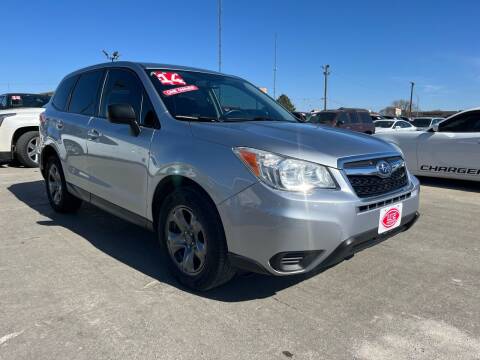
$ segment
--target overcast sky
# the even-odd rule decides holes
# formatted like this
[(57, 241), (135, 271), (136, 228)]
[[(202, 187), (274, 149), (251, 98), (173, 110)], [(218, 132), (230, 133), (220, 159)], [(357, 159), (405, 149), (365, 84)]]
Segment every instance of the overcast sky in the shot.
[[(322, 64), (331, 64), (329, 107), (352, 106), (379, 110), (394, 100), (409, 97), (409, 81), (416, 81), (416, 93), (422, 109), (462, 109), (480, 105), (480, 56), (478, 19), (480, 12), (480, 1), (467, 0), (447, 1), (408, 0), (402, 1), (347, 1), (223, 0), (223, 71), (246, 78), (259, 86), (267, 87), (272, 95), (274, 34), (278, 32), (278, 60), (277, 95), (287, 93), (300, 111), (320, 108), (323, 94)], [(105, 61), (101, 49), (120, 50), (122, 59), (187, 65), (217, 70), (217, 0), (133, 1), (115, 0), (49, 1), (25, 0), (2, 2), (1, 30), (3, 42), (0, 52), (0, 91), (45, 91), (54, 89), (64, 75), (80, 67)]]

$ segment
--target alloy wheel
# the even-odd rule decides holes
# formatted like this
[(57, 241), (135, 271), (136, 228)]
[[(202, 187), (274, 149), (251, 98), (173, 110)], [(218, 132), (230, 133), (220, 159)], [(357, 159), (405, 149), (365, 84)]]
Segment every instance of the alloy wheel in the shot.
[(165, 231), (167, 248), (170, 256), (178, 268), (184, 273), (191, 276), (196, 275), (201, 272), (205, 264), (206, 252), (207, 243), (204, 228), (195, 215), (192, 209), (185, 206), (176, 206), (169, 214), (167, 218)]
[(62, 199), (62, 183), (60, 173), (58, 167), (54, 164), (53, 163), (50, 167), (48, 174), (48, 186), (51, 198), (55, 204), (59, 205)]
[(27, 144), (27, 154), (30, 160), (34, 162), (34, 163), (38, 163), (38, 159), (39, 153), (38, 155), (39, 150), (38, 145), (39, 147), (39, 137), (33, 137)]

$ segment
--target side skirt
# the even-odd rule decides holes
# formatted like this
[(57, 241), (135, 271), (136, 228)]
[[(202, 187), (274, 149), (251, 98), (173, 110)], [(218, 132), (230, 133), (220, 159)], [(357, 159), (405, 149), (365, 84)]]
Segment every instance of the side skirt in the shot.
[(110, 202), (88, 192), (80, 188), (73, 184), (67, 183), (67, 190), (73, 195), (81, 199), (86, 202), (90, 203), (95, 206), (122, 219), (149, 230), (154, 232), (154, 227), (152, 222), (145, 218), (141, 216), (129, 211), (122, 208)]

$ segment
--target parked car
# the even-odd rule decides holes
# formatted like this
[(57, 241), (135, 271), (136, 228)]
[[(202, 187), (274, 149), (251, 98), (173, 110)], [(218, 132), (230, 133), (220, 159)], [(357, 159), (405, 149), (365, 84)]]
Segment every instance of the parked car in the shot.
[(312, 113), (308, 121), (309, 123), (321, 124), (334, 127), (337, 127), (367, 134), (373, 134), (375, 130), (372, 119), (368, 111), (363, 109), (359, 109), (339, 108), (341, 109), (323, 111)]
[(294, 111), (296, 112), (292, 112), (292, 113), (296, 118), (302, 122), (305, 122), (307, 119), (309, 114), (305, 112), (300, 112)]
[(45, 95), (17, 93), (13, 94), (9, 93), (0, 95), (0, 163), (8, 163), (15, 159), (23, 165), (27, 167), (34, 167), (38, 166), (38, 153), (39, 137), (38, 133), (39, 121), (39, 114), (44, 111), (43, 106), (49, 101), (50, 97)]
[(40, 164), (50, 205), (57, 212), (75, 212), (86, 201), (132, 222), (156, 231), (168, 267), (183, 284), (198, 290), (206, 290), (228, 281), (238, 268), (274, 275), (292, 275), (335, 264), (359, 251), (409, 228), (418, 217), (419, 181), (407, 171), (398, 149), (382, 140), (348, 131), (299, 123), (290, 113), (246, 80), (210, 71), (170, 65), (117, 62), (92, 66), (72, 73), (62, 81), (40, 120), (41, 146)]
[(422, 132), (386, 133), (377, 134), (378, 136), (400, 147), (404, 154), (409, 170), (416, 175), (458, 179), (476, 181), (480, 181), (480, 107), (458, 113), (432, 126), (428, 131)]
[(416, 131), (418, 129), (410, 123), (406, 121), (402, 120), (388, 120), (384, 119), (386, 120), (378, 120), (374, 121), (375, 129), (375, 133), (390, 132)]
[(419, 130), (426, 130), (430, 128), (434, 125), (439, 123), (446, 119), (440, 117), (436, 118), (432, 117), (417, 117), (411, 121), (412, 125), (416, 127), (418, 131)]
[(371, 114), (372, 121), (381, 120), (385, 119), (383, 116), (379, 115), (373, 115)]

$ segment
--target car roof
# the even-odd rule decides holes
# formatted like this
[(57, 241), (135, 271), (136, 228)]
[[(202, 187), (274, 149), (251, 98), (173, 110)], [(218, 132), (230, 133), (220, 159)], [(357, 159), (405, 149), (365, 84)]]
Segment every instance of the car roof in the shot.
[(8, 92), (10, 93), (6, 93), (0, 94), (0, 96), (7, 96), (18, 95), (23, 96), (27, 95), (44, 96), (50, 96), (46, 94), (33, 93), (29, 93), (15, 92)]
[(157, 63), (136, 62), (128, 61), (117, 61), (113, 62), (109, 62), (97, 64), (82, 68), (68, 74), (68, 77), (80, 74), (87, 71), (98, 69), (110, 68), (121, 67), (133, 68), (146, 70), (151, 69), (163, 69), (183, 71), (199, 72), (204, 73), (226, 76), (238, 78), (237, 76), (225, 74), (210, 70), (192, 67), (178, 65)]

